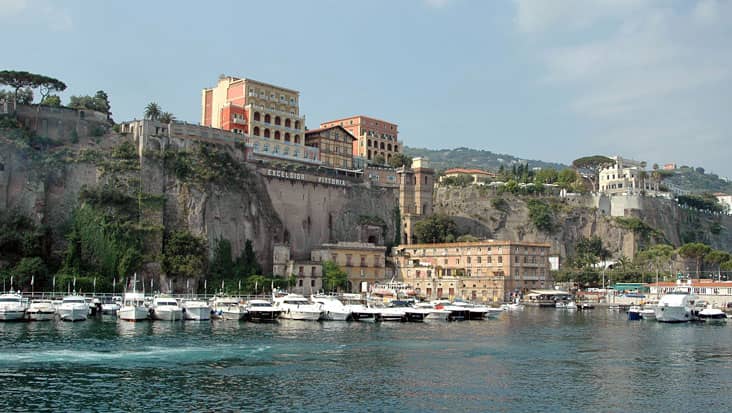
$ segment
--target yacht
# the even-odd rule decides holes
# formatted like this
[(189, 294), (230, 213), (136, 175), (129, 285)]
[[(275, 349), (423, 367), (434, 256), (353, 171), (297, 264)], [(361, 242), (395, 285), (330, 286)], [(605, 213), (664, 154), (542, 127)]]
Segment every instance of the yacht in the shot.
[(84, 296), (72, 295), (64, 297), (61, 304), (58, 309), (59, 318), (64, 321), (69, 321), (73, 322), (86, 320), (90, 311), (89, 306)]
[(340, 297), (340, 301), (344, 304), (345, 309), (351, 313), (351, 318), (355, 321), (375, 321), (375, 315), (377, 312), (365, 305), (365, 301), (360, 294), (344, 294)]
[(390, 303), (389, 308), (396, 308), (400, 309), (404, 311), (404, 321), (415, 322), (421, 322), (425, 321), (430, 314), (430, 310), (425, 308), (419, 308), (415, 306), (414, 300), (395, 300)]
[(101, 310), (103, 315), (116, 315), (119, 310), (121, 306), (122, 297), (118, 296), (112, 297), (112, 302), (108, 303), (103, 303), (101, 306)]
[(384, 322), (388, 322), (397, 321), (395, 322), (407, 321), (406, 308), (402, 307), (394, 306), (390, 306), (388, 307), (374, 307), (378, 312), (375, 316), (375, 321)]
[(151, 312), (154, 320), (175, 321), (182, 320), (182, 309), (175, 298), (168, 296), (160, 296), (154, 298), (152, 305)]
[(202, 321), (210, 320), (211, 316), (211, 308), (205, 301), (197, 300), (184, 300), (181, 305), (183, 312), (183, 317), (185, 320)]
[(640, 311), (640, 315), (642, 319), (647, 320), (654, 320), (656, 319), (656, 315), (655, 310), (657, 303), (646, 303), (641, 307)]
[(413, 306), (418, 309), (428, 310), (429, 314), (423, 319), (426, 321), (448, 321), (451, 314), (449, 310), (442, 309), (438, 309), (429, 303), (420, 302), (422, 303), (417, 303)]
[(447, 319), (450, 321), (461, 321), (470, 319), (469, 310), (467, 307), (459, 306), (452, 305), (449, 300), (437, 300), (431, 302), (433, 306), (437, 309), (445, 310), (451, 312)]
[(218, 296), (211, 301), (212, 313), (215, 318), (226, 320), (241, 320), (247, 317), (247, 310), (240, 305), (238, 298)]
[(499, 316), (504, 310), (501, 308), (493, 308), (460, 301), (458, 301), (453, 303), (453, 306), (463, 307), (468, 309), (468, 313), (467, 315), (469, 320), (482, 320), (488, 318), (495, 318)]
[(316, 295), (311, 297), (311, 301), (315, 304), (320, 305), (320, 309), (322, 312), (321, 320), (332, 321), (345, 321), (351, 318), (351, 310), (346, 307), (337, 297), (325, 295)]
[(22, 320), (24, 319), (27, 306), (25, 301), (19, 293), (0, 294), (0, 321), (11, 321)]
[(722, 320), (726, 321), (727, 315), (721, 310), (717, 308), (714, 308), (711, 304), (707, 304), (704, 308), (698, 311), (698, 318), (709, 321), (710, 320)]
[(312, 304), (305, 298), (301, 295), (297, 294), (288, 294), (284, 296), (276, 297), (273, 299), (274, 307), (281, 311), (280, 317), (284, 319), (316, 321), (320, 319), (322, 311), (321, 310), (320, 305)]
[(656, 320), (660, 322), (687, 322), (693, 320), (693, 305), (696, 297), (686, 292), (681, 291), (679, 292), (672, 292), (661, 297), (658, 304), (655, 309)]
[(33, 300), (30, 305), (26, 312), (27, 319), (31, 321), (45, 321), (54, 320), (56, 313), (56, 309), (53, 304), (52, 300), (38, 299), (40, 300)]
[(145, 298), (143, 293), (132, 292), (132, 293), (124, 293), (122, 304), (117, 313), (119, 318), (126, 321), (140, 321), (148, 319), (149, 313), (149, 309), (145, 303)]
[(355, 321), (376, 322), (380, 317), (381, 312), (379, 308), (368, 307), (364, 305), (358, 305), (357, 308), (354, 304), (351, 309), (352, 313), (352, 317)]
[(249, 320), (255, 322), (274, 322), (280, 317), (280, 310), (273, 307), (269, 301), (263, 300), (250, 300), (245, 307), (248, 313)]

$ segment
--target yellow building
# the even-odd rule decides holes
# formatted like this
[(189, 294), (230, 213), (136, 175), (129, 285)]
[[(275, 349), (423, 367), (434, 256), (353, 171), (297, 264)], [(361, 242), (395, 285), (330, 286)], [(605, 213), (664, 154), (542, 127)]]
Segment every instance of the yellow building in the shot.
[(551, 245), (544, 243), (518, 242), (495, 240), (487, 240), (478, 242), (400, 245), (396, 249), (397, 271), (401, 280), (415, 288), (419, 295), (429, 298), (452, 298), (459, 297), (481, 301), (493, 301), (508, 300), (512, 293), (525, 292), (531, 289), (551, 287), (552, 283), (548, 257)]
[(340, 242), (333, 244), (324, 244), (318, 249), (311, 251), (311, 261), (315, 263), (321, 263), (325, 261), (333, 261), (348, 274), (348, 290), (352, 292), (365, 292), (376, 283), (382, 283), (391, 279), (393, 275), (386, 265), (385, 255), (387, 248), (370, 243), (348, 242)]
[(320, 160), (323, 164), (334, 168), (353, 169), (353, 159), (352, 148), (353, 142), (356, 138), (352, 135), (344, 128), (340, 126), (334, 126), (307, 131), (305, 134), (305, 145), (311, 147), (318, 148), (319, 152)]

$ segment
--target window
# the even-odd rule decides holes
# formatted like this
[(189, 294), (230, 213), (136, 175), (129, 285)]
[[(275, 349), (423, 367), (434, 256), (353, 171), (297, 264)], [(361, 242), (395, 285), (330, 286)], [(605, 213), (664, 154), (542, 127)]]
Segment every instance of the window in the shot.
[(301, 287), (303, 286), (303, 281), (301, 278), (298, 283), (298, 286)]
[(499, 264), (503, 263), (503, 261), (502, 256), (498, 256), (498, 262)]
[[(366, 267), (366, 256), (361, 256), (360, 259), (360, 266), (362, 267)], [(418, 272), (419, 274), (419, 271)]]
[(315, 280), (313, 279), (311, 279), (311, 287), (315, 287)]

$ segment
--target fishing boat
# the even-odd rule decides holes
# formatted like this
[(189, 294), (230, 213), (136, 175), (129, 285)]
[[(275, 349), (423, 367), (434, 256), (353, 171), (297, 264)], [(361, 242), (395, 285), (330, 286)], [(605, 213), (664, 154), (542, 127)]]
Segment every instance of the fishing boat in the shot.
[(337, 297), (325, 295), (315, 295), (311, 297), (311, 302), (320, 305), (320, 309), (322, 313), (321, 320), (330, 321), (345, 321), (351, 318), (351, 310), (346, 307)]
[(206, 321), (211, 319), (211, 313), (212, 309), (207, 302), (199, 300), (184, 300), (181, 305), (183, 312), (183, 317), (185, 320), (200, 321)]
[(320, 305), (310, 303), (304, 296), (297, 294), (286, 294), (288, 295), (274, 297), (273, 301), (274, 307), (281, 311), (280, 318), (293, 320), (316, 321), (320, 319), (322, 311)]
[(26, 302), (19, 293), (9, 293), (0, 295), (0, 321), (18, 321), (24, 319), (27, 306)]
[(247, 317), (247, 310), (241, 306), (238, 299), (231, 297), (217, 296), (210, 302), (212, 310), (212, 314), (214, 318), (226, 320), (241, 320)]
[(61, 304), (58, 309), (59, 318), (64, 321), (69, 321), (73, 322), (86, 320), (90, 311), (89, 306), (84, 296), (72, 295), (64, 297)]
[(149, 309), (145, 304), (145, 298), (143, 293), (132, 292), (124, 293), (122, 304), (117, 313), (119, 318), (126, 321), (138, 321), (147, 320), (149, 316)]
[(181, 307), (176, 299), (166, 295), (154, 297), (151, 309), (151, 313), (154, 320), (175, 321), (182, 320), (183, 316), (182, 315), (183, 312)]
[(26, 312), (26, 316), (28, 320), (33, 321), (49, 321), (54, 319), (56, 314), (56, 309), (53, 304), (52, 300), (40, 299), (38, 300), (33, 300), (30, 305)]
[(271, 302), (264, 300), (249, 300), (245, 306), (249, 320), (253, 322), (276, 322), (280, 315), (280, 310), (272, 306)]

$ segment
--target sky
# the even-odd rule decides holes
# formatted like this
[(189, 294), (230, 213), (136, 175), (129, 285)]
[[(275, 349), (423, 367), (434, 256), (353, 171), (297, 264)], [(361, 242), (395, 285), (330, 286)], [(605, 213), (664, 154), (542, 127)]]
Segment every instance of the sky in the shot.
[(310, 129), (322, 122), (361, 113), (399, 124), (399, 138), (408, 146), (434, 148), (470, 147), (532, 159), (568, 163), (582, 155), (618, 155), (651, 163), (702, 166), (709, 172), (732, 177), (732, 13), (732, 0), (507, 0), (233, 1), (221, 0), (214, 2), (164, 1), (0, 0), (0, 26), (5, 34), (0, 69), (29, 71), (56, 77), (68, 85), (63, 102), (71, 95), (93, 94), (101, 88), (109, 94), (115, 121), (141, 118), (146, 103), (154, 101), (181, 120), (200, 123), (200, 89), (213, 86), (220, 74), (251, 78), (300, 91), (300, 109)]

